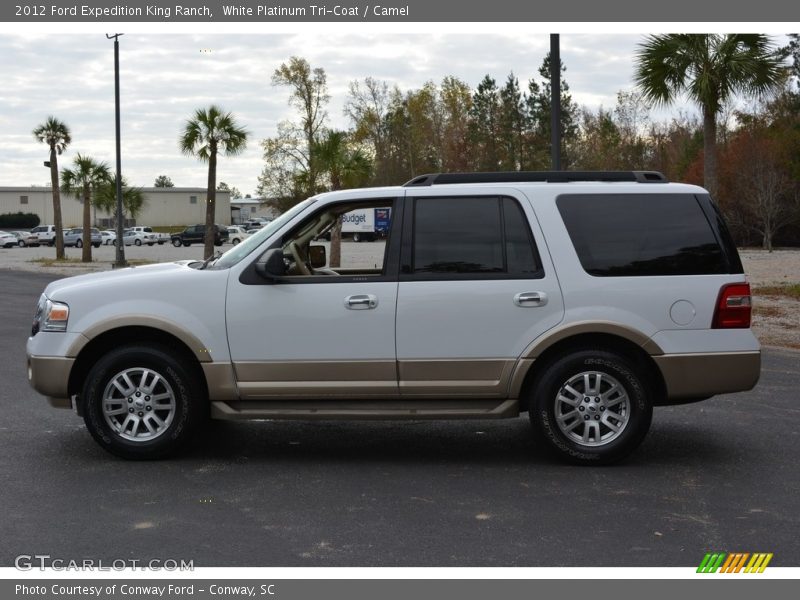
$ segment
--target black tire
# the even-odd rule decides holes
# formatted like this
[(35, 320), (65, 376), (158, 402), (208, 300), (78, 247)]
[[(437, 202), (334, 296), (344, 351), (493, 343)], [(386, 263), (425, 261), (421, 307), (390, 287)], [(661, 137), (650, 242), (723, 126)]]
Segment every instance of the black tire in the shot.
[[(600, 349), (582, 349), (556, 359), (546, 365), (533, 383), (529, 404), (529, 414), (534, 430), (548, 442), (549, 448), (561, 458), (577, 464), (590, 465), (610, 464), (628, 456), (639, 446), (648, 432), (652, 417), (652, 393), (642, 369), (635, 361), (614, 352)], [(589, 373), (590, 389), (586, 394), (583, 375)], [(610, 427), (619, 427), (621, 431), (615, 432)], [(556, 412), (562, 417), (560, 427)], [(623, 391), (613, 391), (615, 385)], [(627, 400), (620, 400), (624, 392)], [(574, 385), (568, 385), (574, 377)]]
[(352, 238), (353, 242), (357, 243), (361, 241), (361, 237), (359, 233), (357, 232), (353, 234)]
[(26, 245), (24, 241), (23, 240), (19, 240), (18, 242), (18, 246), (20, 247), (24, 247)]
[(101, 245), (101, 243), (94, 243), (91, 245), (95, 248), (99, 248)]
[(180, 239), (176, 238), (172, 240), (172, 243), (174, 247), (178, 248), (182, 246), (182, 243)]
[(142, 245), (142, 241), (138, 238), (134, 240), (134, 244), (137, 246), (141, 246)]
[(76, 248), (82, 248), (83, 244), (82, 240), (80, 239), (78, 239), (75, 244)]
[[(85, 381), (81, 396), (85, 424), (94, 438), (106, 451), (122, 458), (136, 460), (146, 460), (162, 458), (179, 450), (192, 439), (208, 415), (208, 406), (202, 386), (198, 384), (199, 376), (186, 360), (177, 357), (175, 353), (164, 347), (147, 345), (131, 345), (118, 348), (103, 356), (90, 370)], [(163, 379), (156, 385), (169, 387), (154, 387), (150, 392), (143, 386), (136, 402), (142, 402), (147, 393), (171, 389), (174, 404), (171, 420), (167, 423), (166, 413), (158, 409), (154, 400), (150, 412), (145, 411), (146, 407), (125, 403), (125, 397), (119, 399), (119, 406), (142, 409), (139, 415), (157, 416), (164, 420), (164, 429), (150, 439), (130, 440), (112, 427), (103, 412), (103, 395), (113, 379), (123, 372), (130, 371), (130, 381), (137, 385), (136, 369), (146, 369), (156, 373)], [(129, 436), (136, 437), (137, 431), (132, 428)], [(123, 412), (118, 418), (127, 417), (127, 412)], [(134, 411), (133, 419), (138, 418)], [(141, 431), (146, 436), (149, 432)]]
[(149, 246), (153, 246), (154, 244), (154, 242), (148, 242), (147, 245)]
[(223, 245), (223, 241), (221, 239), (220, 241), (216, 241), (215, 240), (214, 245), (218, 247)]
[(233, 238), (232, 243), (234, 246), (239, 244), (240, 243), (240, 239), (238, 238)]
[(187, 241), (182, 242), (182, 244), (184, 247), (189, 247), (191, 243)]

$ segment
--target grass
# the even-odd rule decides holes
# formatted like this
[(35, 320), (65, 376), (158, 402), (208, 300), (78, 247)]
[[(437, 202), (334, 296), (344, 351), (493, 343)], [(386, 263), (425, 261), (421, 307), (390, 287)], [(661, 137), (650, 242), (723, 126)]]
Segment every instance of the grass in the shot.
[[(62, 259), (48, 258), (36, 258), (28, 261), (28, 262), (40, 264), (46, 267), (58, 266), (75, 265), (86, 264), (81, 259), (75, 258), (66, 258)], [(91, 261), (95, 263), (95, 260)]]
[(800, 283), (789, 283), (791, 284), (764, 286), (754, 288), (753, 293), (755, 295), (768, 296), (777, 296), (800, 300)]

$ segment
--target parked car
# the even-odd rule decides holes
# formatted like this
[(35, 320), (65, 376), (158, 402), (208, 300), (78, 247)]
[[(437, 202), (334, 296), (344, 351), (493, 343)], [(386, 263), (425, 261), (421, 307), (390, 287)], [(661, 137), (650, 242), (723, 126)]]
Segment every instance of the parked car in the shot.
[(0, 246), (7, 248), (13, 247), (18, 245), (18, 238), (12, 234), (8, 232), (0, 231)]
[(129, 228), (124, 230), (123, 235), (123, 241), (125, 246), (135, 245), (139, 246), (146, 244), (152, 247), (156, 242), (155, 236), (151, 233), (147, 233), (139, 229)]
[[(65, 247), (74, 246), (81, 249), (83, 245), (83, 228), (72, 228), (64, 232), (64, 243)], [(93, 247), (98, 248), (102, 243), (102, 237), (99, 230), (96, 228), (91, 228), (91, 242)]]
[(36, 235), (40, 244), (45, 244), (49, 246), (55, 246), (55, 236), (56, 234), (54, 225), (40, 225), (31, 229), (31, 233)]
[(135, 245), (141, 245), (142, 242), (152, 246), (156, 243), (160, 245), (170, 241), (170, 235), (163, 233), (156, 233), (151, 227), (145, 226), (134, 226), (127, 229), (127, 231), (142, 235), (137, 235), (134, 239), (140, 241)]
[[(656, 172), (518, 172), (424, 175), (396, 188), (347, 190), (321, 194), (300, 203), (216, 260), (176, 262), (73, 277), (49, 284), (39, 300), (27, 349), (29, 381), (56, 406), (74, 407), (97, 442), (113, 454), (135, 459), (162, 457), (188, 441), (206, 419), (353, 419), (514, 418), (527, 411), (537, 436), (558, 456), (579, 464), (601, 464), (623, 459), (636, 449), (648, 433), (654, 406), (686, 403), (753, 388), (760, 375), (760, 345), (750, 329), (751, 293), (735, 246), (721, 214), (704, 188), (670, 182)], [(371, 207), (392, 209), (387, 242), (367, 248), (382, 255), (365, 262), (330, 266), (324, 245), (313, 242), (346, 214)], [(736, 401), (725, 397), (717, 406), (734, 406)], [(702, 454), (702, 446), (683, 450)]]
[(228, 236), (228, 240), (234, 245), (238, 244), (252, 235), (247, 232), (240, 226), (230, 226), (227, 228)]
[(117, 240), (116, 232), (112, 230), (104, 230), (100, 232), (101, 236), (103, 245), (116, 245), (116, 238)]
[(26, 231), (13, 231), (9, 233), (17, 238), (17, 245), (21, 247), (30, 246), (34, 247), (38, 247), (40, 243), (37, 235)]
[[(194, 225), (184, 229), (183, 232), (172, 234), (171, 239), (172, 243), (175, 247), (188, 246), (194, 243), (204, 243), (205, 237), (205, 225)], [(214, 224), (215, 246), (221, 246), (228, 238), (228, 234), (227, 227)]]

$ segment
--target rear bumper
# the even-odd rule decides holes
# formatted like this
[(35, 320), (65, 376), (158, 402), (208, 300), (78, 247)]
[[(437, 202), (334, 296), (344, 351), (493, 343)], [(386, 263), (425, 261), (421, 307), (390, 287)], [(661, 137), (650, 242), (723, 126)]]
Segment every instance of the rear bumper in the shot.
[(667, 402), (679, 402), (697, 398), (704, 398), (719, 394), (751, 390), (759, 380), (761, 364), (760, 350), (745, 352), (727, 352), (672, 354), (652, 356), (663, 377), (666, 387)]

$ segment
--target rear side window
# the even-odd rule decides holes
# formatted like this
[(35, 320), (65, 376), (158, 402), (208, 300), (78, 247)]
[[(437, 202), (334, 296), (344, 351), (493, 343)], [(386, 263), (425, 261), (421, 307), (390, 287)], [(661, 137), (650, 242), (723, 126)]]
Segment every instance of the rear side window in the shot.
[(715, 274), (728, 272), (727, 260), (707, 218), (695, 197), (690, 194), (603, 194), (561, 195), (557, 200), (557, 206), (584, 270), (593, 276), (645, 276)]
[(446, 274), (469, 277), (498, 276), (534, 277), (541, 276), (541, 267), (527, 220), (520, 206), (513, 199), (505, 197), (474, 197), (438, 198), (419, 198), (415, 200), (413, 224), (413, 274)]

